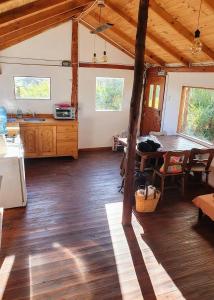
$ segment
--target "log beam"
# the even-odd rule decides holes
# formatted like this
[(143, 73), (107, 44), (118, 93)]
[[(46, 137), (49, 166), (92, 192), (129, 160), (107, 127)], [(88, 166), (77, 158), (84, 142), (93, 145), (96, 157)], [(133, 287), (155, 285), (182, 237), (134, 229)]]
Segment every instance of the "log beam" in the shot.
[(122, 225), (131, 225), (132, 212), (132, 208), (134, 193), (134, 175), (135, 165), (136, 145), (136, 141), (138, 125), (140, 107), (142, 96), (143, 87), (144, 67), (145, 69), (144, 60), (145, 46), (147, 26), (149, 0), (140, 0), (139, 3), (138, 21), (136, 38), (135, 49), (135, 63), (134, 78), (132, 94), (130, 109), (129, 124), (128, 137), (127, 144), (128, 142), (127, 153), (127, 160), (124, 191), (123, 208)]
[(72, 21), (72, 36), (71, 55), (72, 75), (72, 83), (71, 100), (71, 104), (76, 110), (76, 119), (78, 119), (78, 66), (79, 62), (78, 53), (78, 47), (79, 33), (78, 35), (79, 28), (78, 24), (79, 25), (78, 21)]

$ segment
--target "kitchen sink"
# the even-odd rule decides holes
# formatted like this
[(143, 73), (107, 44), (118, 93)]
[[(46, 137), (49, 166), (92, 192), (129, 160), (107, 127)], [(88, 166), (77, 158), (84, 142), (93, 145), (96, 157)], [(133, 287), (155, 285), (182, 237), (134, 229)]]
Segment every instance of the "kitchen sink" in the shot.
[(34, 117), (36, 118), (24, 118), (24, 121), (27, 122), (32, 122), (30, 123), (35, 122), (43, 122), (47, 119), (43, 118), (38, 118)]

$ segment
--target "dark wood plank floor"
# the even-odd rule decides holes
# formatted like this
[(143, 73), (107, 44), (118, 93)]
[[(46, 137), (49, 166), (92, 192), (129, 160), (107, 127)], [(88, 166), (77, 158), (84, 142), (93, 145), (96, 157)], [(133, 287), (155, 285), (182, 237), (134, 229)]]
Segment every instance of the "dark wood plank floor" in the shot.
[[(186, 199), (181, 199), (178, 192), (168, 192), (165, 200), (154, 214), (138, 215), (134, 218), (132, 227), (125, 228), (121, 227), (121, 207), (122, 195), (117, 192), (117, 187), (121, 180), (119, 173), (120, 154), (108, 152), (101, 153), (83, 153), (77, 161), (66, 159), (51, 159), (29, 160), (26, 163), (27, 184), (29, 201), (26, 209), (13, 209), (5, 211), (4, 220), (2, 248), (0, 258), (0, 299), (8, 300), (29, 299), (33, 300), (38, 299), (60, 300), (65, 299), (77, 300), (110, 299), (128, 299), (132, 300), (145, 299), (190, 299), (209, 300), (214, 299), (214, 231), (213, 222), (206, 219), (197, 225), (197, 211), (189, 200), (194, 196), (190, 189)], [(204, 193), (204, 189), (194, 189), (195, 194)]]

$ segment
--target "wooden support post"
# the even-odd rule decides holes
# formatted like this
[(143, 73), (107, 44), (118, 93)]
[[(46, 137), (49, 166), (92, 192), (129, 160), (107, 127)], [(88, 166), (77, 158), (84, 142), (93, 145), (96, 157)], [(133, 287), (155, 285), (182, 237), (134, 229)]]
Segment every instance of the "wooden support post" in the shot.
[(72, 51), (71, 55), (72, 75), (72, 86), (71, 101), (71, 105), (75, 107), (76, 109), (76, 119), (78, 119), (78, 66), (79, 63), (78, 58), (78, 21), (72, 21), (72, 48), (71, 46)]
[(144, 68), (145, 68), (144, 63), (145, 44), (147, 27), (149, 0), (140, 0), (139, 4), (138, 21), (136, 38), (135, 49), (135, 62), (134, 79), (132, 95), (130, 107), (129, 126), (128, 139), (127, 158), (127, 162), (125, 178), (123, 208), (122, 225), (131, 225), (132, 211), (133, 200), (134, 194), (134, 175), (135, 165), (136, 145), (136, 141), (138, 122), (140, 110), (140, 105), (142, 97), (143, 86)]

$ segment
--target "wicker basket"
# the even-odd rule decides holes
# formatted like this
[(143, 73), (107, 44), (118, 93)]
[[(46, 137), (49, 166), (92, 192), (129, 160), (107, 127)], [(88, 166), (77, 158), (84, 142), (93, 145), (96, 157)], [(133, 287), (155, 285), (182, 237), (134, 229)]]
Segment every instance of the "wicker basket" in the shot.
[(149, 186), (144, 189), (146, 190), (140, 190), (136, 191), (135, 195), (136, 205), (136, 211), (139, 212), (151, 212), (155, 211), (157, 205), (160, 198), (160, 191), (158, 191), (155, 187)]

